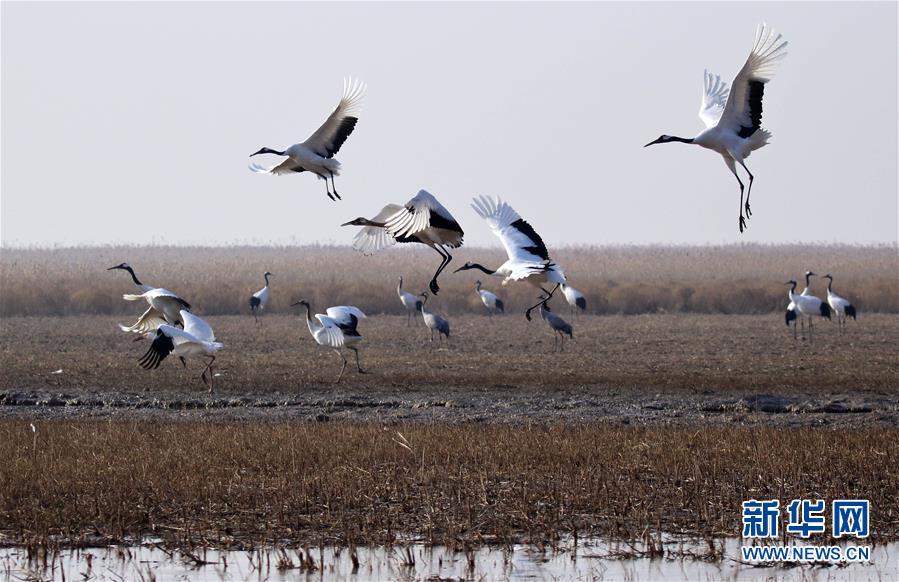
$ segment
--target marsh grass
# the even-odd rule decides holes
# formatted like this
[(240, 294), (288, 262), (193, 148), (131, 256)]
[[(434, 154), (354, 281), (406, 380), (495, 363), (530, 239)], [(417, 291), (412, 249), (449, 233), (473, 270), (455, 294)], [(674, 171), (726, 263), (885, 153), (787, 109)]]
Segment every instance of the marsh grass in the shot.
[(245, 548), (274, 543), (302, 546), (385, 544), (412, 537), (453, 547), (516, 542), (550, 543), (562, 536), (597, 536), (646, 541), (646, 531), (685, 533), (712, 538), (739, 535), (741, 502), (746, 499), (869, 498), (872, 506), (873, 540), (899, 537), (899, 442), (895, 430), (873, 428), (849, 431), (724, 428), (642, 428), (617, 425), (557, 426), (501, 426), (422, 424), (47, 422), (38, 425), (36, 450), (27, 421), (0, 421), (0, 522), (7, 543), (79, 545), (127, 541), (150, 535), (185, 548), (193, 544)]
[[(246, 313), (249, 295), (263, 286), (262, 272), (273, 271), (270, 312), (289, 312), (289, 304), (305, 297), (317, 305), (355, 304), (370, 312), (397, 314), (403, 312), (395, 293), (397, 276), (405, 275), (407, 290), (417, 293), (424, 289), (439, 260), (429, 249), (393, 248), (367, 258), (346, 247), (107, 247), (59, 249), (4, 249), (0, 255), (0, 316), (29, 315), (121, 314), (138, 312), (139, 306), (122, 301), (121, 293), (132, 293), (134, 288), (126, 272), (105, 270), (123, 261), (131, 263), (145, 283), (167, 287), (189, 300), (199, 313), (208, 315)], [(623, 246), (615, 247), (561, 247), (553, 252), (574, 286), (586, 294), (589, 311), (598, 314), (632, 314), (664, 311), (675, 312), (758, 314), (781, 310), (787, 304), (784, 280), (800, 278), (805, 269), (836, 276), (835, 289), (855, 303), (860, 312), (899, 312), (899, 257), (896, 246), (792, 245), (737, 245), (700, 247)], [(455, 260), (441, 278), (440, 309), (452, 315), (482, 308), (473, 288), (478, 276), (510, 304), (524, 308), (535, 300), (533, 289), (523, 285), (500, 286), (500, 282), (475, 271), (451, 273), (467, 259), (496, 267), (506, 258), (500, 249), (461, 248), (455, 254)], [(825, 283), (817, 279), (813, 290), (823, 295)]]

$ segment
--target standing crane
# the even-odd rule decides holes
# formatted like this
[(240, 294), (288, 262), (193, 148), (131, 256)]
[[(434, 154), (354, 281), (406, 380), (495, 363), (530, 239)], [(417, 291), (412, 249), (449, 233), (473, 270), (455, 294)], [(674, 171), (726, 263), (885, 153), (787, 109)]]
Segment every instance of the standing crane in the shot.
[(357, 329), (359, 319), (367, 316), (359, 309), (352, 306), (343, 306), (331, 307), (326, 310), (326, 314), (316, 314), (317, 323), (312, 317), (310, 303), (305, 299), (291, 305), (296, 306), (301, 305), (305, 307), (307, 324), (310, 333), (318, 344), (332, 349), (342, 358), (342, 367), (338, 376), (334, 383), (339, 383), (348, 365), (348, 362), (341, 349), (349, 349), (355, 353), (358, 373), (363, 374), (367, 373), (361, 366), (357, 344), (363, 340)]
[(771, 78), (779, 61), (785, 57), (786, 41), (781, 42), (782, 36), (762, 24), (758, 29), (752, 50), (746, 62), (733, 80), (730, 90), (720, 77), (705, 71), (703, 93), (699, 116), (708, 129), (691, 138), (663, 135), (646, 145), (677, 142), (697, 145), (719, 153), (727, 166), (737, 179), (740, 189), (739, 229), (742, 234), (746, 224), (743, 213), (744, 207), (743, 199), (744, 185), (737, 172), (735, 162), (744, 168), (749, 178), (749, 187), (746, 193), (745, 210), (747, 217), (751, 217), (749, 198), (754, 177), (745, 164), (745, 160), (751, 153), (767, 144), (772, 134), (761, 127), (763, 94), (765, 85)]
[(414, 314), (420, 311), (422, 301), (415, 295), (403, 290), (403, 278), (401, 275), (398, 279), (397, 294), (404, 308), (407, 312), (407, 326), (411, 325), (412, 318)]
[(257, 324), (259, 322), (257, 314), (258, 311), (263, 311), (268, 302), (270, 297), (269, 286), (269, 277), (274, 275), (267, 271), (264, 274), (265, 284), (263, 288), (256, 292), (250, 297), (249, 302), (250, 309)]
[(482, 289), (482, 282), (477, 279), (475, 289), (481, 301), (487, 309), (488, 313), (491, 318), (495, 312), (504, 313), (504, 303), (497, 295), (487, 290)]
[(554, 313), (552, 313), (548, 304), (549, 298), (541, 296), (542, 302), (540, 305), (540, 312), (542, 317), (554, 332), (554, 344), (553, 351), (556, 350), (557, 341), (562, 341), (559, 345), (559, 352), (564, 351), (564, 336), (567, 335), (573, 340), (573, 330), (570, 324)]
[(121, 263), (106, 270), (124, 270), (128, 272), (141, 293), (137, 294), (126, 294), (122, 297), (127, 301), (133, 301), (146, 300), (150, 307), (142, 314), (134, 324), (127, 326), (119, 324), (121, 331), (143, 334), (155, 331), (162, 324), (175, 325), (184, 325), (180, 315), (182, 310), (191, 312), (191, 305), (174, 293), (164, 288), (157, 288), (141, 283), (130, 266), (126, 263)]
[[(813, 341), (813, 317), (821, 317), (830, 320), (831, 316), (831, 311), (829, 305), (818, 298), (810, 294), (796, 294), (795, 291), (797, 284), (796, 280), (790, 280), (784, 284), (792, 286), (788, 294), (789, 298), (799, 320), (802, 328), (802, 332), (804, 337), (804, 321), (803, 317), (807, 318), (809, 323), (809, 342)], [(788, 308), (787, 321), (789, 326), (790, 317)]]
[[(341, 198), (334, 183), (334, 176), (339, 174), (342, 165), (334, 157), (355, 127), (358, 120), (358, 114), (361, 110), (366, 87), (364, 83), (345, 79), (343, 95), (337, 106), (324, 123), (304, 142), (292, 145), (283, 151), (279, 151), (265, 147), (250, 155), (271, 154), (288, 157), (278, 165), (266, 167), (251, 162), (249, 167), (253, 172), (279, 175), (309, 171), (325, 181), (327, 195), (333, 202)], [(328, 187), (328, 176), (331, 180), (331, 188)]]
[(435, 197), (425, 190), (421, 190), (404, 205), (387, 204), (373, 219), (359, 217), (340, 226), (364, 226), (354, 237), (353, 247), (364, 254), (369, 255), (385, 247), (398, 243), (416, 243), (423, 244), (435, 250), (441, 257), (442, 261), (429, 284), (431, 292), (436, 295), (439, 291), (437, 279), (453, 258), (446, 247), (455, 249), (462, 246), (464, 232), (453, 216)]
[(561, 290), (570, 308), (570, 314), (574, 315), (578, 312), (575, 310), (586, 311), (586, 300), (584, 294), (567, 284), (561, 284)]
[[(477, 263), (468, 262), (454, 272), (472, 269), (478, 269), (488, 275), (504, 278), (503, 285), (513, 281), (525, 281), (538, 288), (550, 298), (559, 287), (566, 282), (565, 276), (560, 266), (550, 259), (548, 251), (543, 241), (530, 224), (524, 220), (508, 203), (485, 196), (474, 198), (472, 206), (476, 213), (486, 221), (495, 235), (501, 240), (509, 259), (494, 270)], [(529, 307), (525, 313), (527, 321), (531, 320), (531, 311), (540, 306), (542, 302)], [(542, 285), (554, 282), (553, 290), (547, 291)]]
[(833, 312), (837, 317), (840, 333), (844, 333), (844, 329), (846, 324), (847, 318), (851, 317), (856, 321), (856, 308), (848, 300), (833, 292), (832, 287), (833, 278), (830, 273), (823, 277), (829, 280), (827, 290), (827, 302)]
[(438, 339), (442, 339), (441, 336), (445, 336), (446, 340), (449, 341), (450, 333), (450, 326), (448, 320), (427, 308), (426, 305), (428, 298), (427, 291), (419, 295), (423, 298), (420, 308), (425, 325), (430, 329), (430, 341), (434, 342), (434, 331), (438, 332)]
[(183, 366), (186, 367), (185, 357), (207, 357), (207, 363), (200, 377), (210, 393), (214, 391), (214, 380), (213, 365), (216, 359), (215, 353), (224, 347), (223, 343), (217, 342), (210, 324), (186, 310), (182, 310), (180, 316), (184, 324), (184, 330), (164, 323), (158, 326), (155, 331), (148, 331), (142, 335), (148, 339), (153, 338), (150, 347), (138, 362), (141, 367), (148, 370), (158, 368), (161, 362), (170, 354), (178, 356)]

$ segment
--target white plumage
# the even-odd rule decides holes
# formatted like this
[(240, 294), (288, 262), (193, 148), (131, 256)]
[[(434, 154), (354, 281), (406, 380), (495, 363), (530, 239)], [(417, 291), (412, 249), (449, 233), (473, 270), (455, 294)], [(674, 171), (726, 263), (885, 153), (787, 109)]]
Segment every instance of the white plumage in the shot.
[(360, 309), (352, 306), (343, 306), (329, 307), (324, 314), (315, 314), (316, 321), (312, 319), (310, 302), (302, 300), (292, 306), (303, 305), (306, 309), (307, 326), (311, 335), (318, 344), (332, 349), (342, 358), (342, 367), (335, 383), (339, 383), (348, 364), (347, 360), (341, 349), (348, 349), (354, 352), (359, 373), (366, 373), (361, 366), (357, 344), (363, 340), (357, 329), (359, 319), (367, 317)]
[(482, 288), (482, 284), (480, 280), (477, 280), (475, 289), (481, 301), (487, 310), (489, 315), (491, 318), (495, 312), (504, 313), (504, 302), (495, 294)]
[(180, 329), (171, 325), (165, 324), (159, 325), (154, 332), (149, 330), (144, 336), (153, 338), (150, 348), (139, 361), (140, 366), (146, 369), (156, 369), (169, 354), (177, 355), (185, 365), (185, 358), (192, 357), (208, 357), (207, 363), (201, 375), (201, 380), (208, 386), (210, 394), (214, 388), (213, 364), (216, 358), (215, 353), (224, 347), (223, 343), (217, 341), (210, 325), (204, 320), (186, 310), (181, 310), (180, 317), (184, 324), (184, 329)]
[(129, 326), (118, 324), (122, 331), (143, 334), (157, 329), (160, 325), (167, 324), (174, 325), (179, 323), (183, 324), (180, 315), (181, 310), (190, 311), (191, 307), (189, 303), (167, 289), (159, 288), (144, 284), (138, 279), (132, 267), (126, 263), (122, 263), (106, 270), (124, 270), (129, 273), (135, 285), (142, 292), (137, 294), (126, 294), (122, 297), (127, 301), (138, 301), (142, 299), (146, 300), (150, 307), (141, 315), (135, 323)]
[(829, 320), (831, 316), (830, 307), (819, 298), (811, 295), (808, 285), (809, 278), (815, 274), (807, 271), (806, 276), (807, 286), (802, 294), (796, 294), (795, 291), (797, 284), (795, 280), (787, 281), (785, 285), (792, 285), (788, 295), (790, 302), (787, 314), (787, 323), (789, 326), (790, 320), (790, 311), (794, 312), (799, 320), (804, 334), (804, 318), (808, 319), (809, 327), (809, 341), (813, 341), (813, 317), (821, 317)]
[(844, 329), (849, 316), (856, 320), (856, 308), (850, 301), (840, 296), (832, 290), (833, 277), (828, 273), (824, 278), (828, 279), (827, 296), (827, 301), (832, 311), (836, 315), (840, 333), (844, 333)]
[(572, 315), (576, 313), (576, 310), (585, 311), (586, 309), (586, 299), (583, 293), (567, 284), (561, 284), (561, 290), (570, 308), (570, 312)]
[(265, 283), (264, 287), (252, 295), (249, 301), (250, 309), (254, 316), (255, 321), (258, 323), (258, 312), (264, 310), (269, 300), (270, 295), (269, 286), (269, 277), (274, 275), (267, 271), (264, 274)]
[(404, 205), (388, 204), (372, 219), (359, 217), (341, 226), (363, 226), (353, 239), (353, 247), (364, 254), (369, 255), (396, 243), (416, 243), (423, 244), (435, 250), (441, 257), (442, 261), (428, 285), (435, 296), (439, 291), (437, 279), (453, 258), (446, 248), (457, 248), (462, 246), (464, 233), (459, 224), (449, 211), (431, 194), (425, 190), (421, 190)]
[(404, 308), (407, 312), (407, 326), (411, 325), (412, 317), (420, 310), (421, 304), (421, 300), (415, 295), (403, 290), (403, 278), (401, 275), (398, 279), (397, 294)]
[[(277, 175), (297, 173), (308, 171), (313, 173), (325, 181), (327, 196), (333, 200), (340, 199), (334, 184), (334, 176), (340, 174), (341, 164), (333, 158), (355, 127), (361, 110), (366, 87), (364, 83), (350, 79), (344, 81), (344, 89), (342, 97), (336, 108), (322, 125), (304, 142), (293, 145), (282, 151), (264, 147), (250, 156), (267, 153), (288, 157), (279, 164), (268, 167), (253, 163), (249, 166), (252, 171)], [(327, 177), (331, 178), (331, 190), (328, 186)]]
[[(550, 259), (548, 251), (543, 241), (530, 224), (524, 220), (510, 205), (500, 199), (481, 196), (473, 199), (472, 209), (484, 219), (493, 232), (500, 240), (509, 259), (494, 270), (477, 263), (468, 262), (457, 270), (479, 269), (486, 274), (503, 278), (503, 285), (513, 281), (526, 281), (538, 288), (550, 298), (566, 279), (560, 266)], [(530, 312), (541, 304), (539, 303), (526, 310), (526, 318), (530, 321)], [(542, 284), (556, 284), (550, 292), (543, 288)]]
[(646, 145), (677, 142), (695, 144), (719, 153), (730, 171), (734, 174), (740, 186), (740, 207), (739, 228), (741, 233), (745, 226), (743, 195), (744, 185), (736, 170), (736, 163), (741, 165), (749, 177), (749, 188), (746, 194), (745, 210), (747, 217), (751, 215), (749, 198), (754, 177), (743, 162), (751, 152), (766, 145), (772, 134), (761, 127), (764, 86), (771, 78), (778, 64), (787, 54), (784, 50), (787, 45), (780, 34), (762, 24), (758, 29), (753, 47), (747, 60), (732, 82), (730, 90), (719, 76), (705, 71), (702, 98), (699, 115), (707, 129), (691, 139), (664, 135)]

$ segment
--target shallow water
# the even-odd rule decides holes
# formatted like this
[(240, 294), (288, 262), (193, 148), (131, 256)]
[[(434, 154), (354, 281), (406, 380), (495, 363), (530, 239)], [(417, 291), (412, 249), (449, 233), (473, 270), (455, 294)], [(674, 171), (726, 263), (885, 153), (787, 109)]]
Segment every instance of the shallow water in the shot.
[(520, 545), (505, 550), (485, 548), (467, 554), (442, 547), (429, 547), (416, 543), (384, 548), (357, 548), (358, 567), (355, 571), (350, 550), (330, 547), (309, 549), (314, 569), (301, 568), (303, 549), (248, 551), (198, 550), (193, 556), (179, 552), (168, 553), (151, 543), (140, 546), (114, 546), (84, 550), (67, 550), (29, 562), (26, 550), (19, 548), (0, 548), (0, 580), (191, 580), (195, 581), (264, 580), (345, 580), (349, 581), (454, 579), (495, 580), (721, 580), (747, 581), (778, 580), (889, 580), (899, 578), (899, 543), (873, 546), (871, 563), (840, 566), (755, 567), (738, 563), (740, 540), (732, 539), (715, 542), (724, 555), (710, 560), (708, 543), (668, 539), (663, 558), (639, 557), (646, 547), (595, 541), (579, 542), (576, 548), (570, 542), (553, 550)]

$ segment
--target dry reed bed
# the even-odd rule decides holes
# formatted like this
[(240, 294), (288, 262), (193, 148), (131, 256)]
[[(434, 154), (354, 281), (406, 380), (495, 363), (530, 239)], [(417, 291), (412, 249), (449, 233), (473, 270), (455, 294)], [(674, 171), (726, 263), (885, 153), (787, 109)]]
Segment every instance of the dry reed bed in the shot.
[(541, 542), (572, 533), (639, 539), (645, 528), (714, 537), (739, 535), (740, 503), (747, 498), (776, 498), (786, 502), (795, 497), (865, 497), (871, 499), (873, 539), (895, 539), (899, 534), (899, 439), (895, 430), (867, 429), (856, 431), (640, 428), (603, 425), (532, 427), (283, 423), (222, 423), (52, 422), (39, 424), (35, 439), (27, 422), (0, 421), (0, 521), (8, 542), (81, 544), (159, 536), (172, 544), (198, 543), (222, 546), (267, 543), (346, 544), (385, 544), (405, 536), (419, 536), (427, 542), (447, 544), (507, 543), (513, 540)]
[[(183, 295), (203, 314), (233, 314), (246, 312), (249, 295), (262, 286), (262, 272), (273, 271), (271, 312), (286, 312), (290, 303), (304, 297), (318, 305), (351, 303), (373, 313), (399, 313), (401, 309), (395, 295), (396, 277), (405, 274), (408, 291), (422, 291), (439, 261), (435, 253), (426, 249), (395, 248), (367, 258), (346, 247), (306, 247), (104, 247), (49, 250), (4, 249), (0, 258), (0, 316), (24, 315), (123, 314), (136, 310), (119, 296), (134, 289), (126, 273), (104, 269), (124, 261), (131, 263), (146, 283), (165, 286)], [(899, 312), (899, 257), (896, 246), (794, 245), (735, 245), (711, 247), (565, 247), (552, 250), (575, 286), (587, 294), (589, 311), (600, 314), (630, 314), (663, 311), (711, 313), (766, 313), (782, 309), (786, 305), (784, 281), (811, 269), (821, 274), (832, 272), (837, 278), (836, 289), (853, 300), (861, 312)], [(501, 249), (461, 248), (455, 254), (455, 260), (442, 278), (441, 308), (451, 314), (480, 308), (472, 285), (479, 276), (489, 288), (499, 288), (499, 282), (473, 270), (453, 275), (452, 270), (469, 260), (497, 267), (504, 259)], [(512, 286), (500, 291), (518, 311), (535, 300), (532, 288)], [(824, 283), (818, 280), (813, 288), (821, 295), (824, 291)]]

